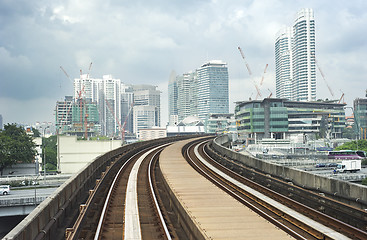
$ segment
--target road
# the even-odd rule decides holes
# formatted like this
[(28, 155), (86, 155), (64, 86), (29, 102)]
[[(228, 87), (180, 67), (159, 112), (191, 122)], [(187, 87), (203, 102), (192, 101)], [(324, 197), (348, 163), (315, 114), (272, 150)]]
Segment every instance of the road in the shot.
[[(9, 195), (0, 195), (0, 200), (7, 199), (26, 198), (34, 197), (35, 195), (35, 189), (11, 189), (11, 191)], [(51, 187), (53, 188), (36, 188), (36, 193), (37, 197), (43, 196), (47, 196), (46, 197), (50, 195), (58, 188), (55, 187)]]

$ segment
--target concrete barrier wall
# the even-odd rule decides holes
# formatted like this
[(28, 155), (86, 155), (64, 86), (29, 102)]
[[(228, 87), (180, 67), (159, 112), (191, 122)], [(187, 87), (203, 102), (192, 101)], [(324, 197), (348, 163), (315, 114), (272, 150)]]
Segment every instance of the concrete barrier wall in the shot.
[(37, 237), (40, 239), (55, 239), (55, 232), (58, 226), (62, 224), (64, 219), (75, 213), (79, 208), (78, 200), (87, 198), (86, 197), (85, 193), (95, 185), (95, 180), (99, 178), (101, 174), (101, 172), (105, 170), (111, 159), (128, 151), (132, 151), (141, 150), (151, 146), (169, 142), (176, 140), (185, 139), (193, 136), (180, 136), (176, 137), (173, 137), (158, 139), (130, 144), (116, 149), (106, 153), (98, 157), (84, 167), (77, 173), (71, 177), (63, 184), (51, 195), (39, 205), (20, 223), (2, 239), (33, 239)]
[(253, 168), (267, 173), (274, 176), (278, 176), (282, 178), (293, 182), (294, 184), (308, 188), (315, 189), (319, 189), (322, 191), (335, 194), (352, 200), (359, 201), (361, 200), (367, 202), (367, 187), (361, 185), (321, 176), (317, 175), (301, 170), (291, 168), (271, 163), (249, 156), (233, 151), (223, 146), (224, 145), (228, 145), (229, 138), (225, 135), (215, 138), (212, 144), (213, 148), (221, 154), (228, 157), (242, 162), (246, 165)]

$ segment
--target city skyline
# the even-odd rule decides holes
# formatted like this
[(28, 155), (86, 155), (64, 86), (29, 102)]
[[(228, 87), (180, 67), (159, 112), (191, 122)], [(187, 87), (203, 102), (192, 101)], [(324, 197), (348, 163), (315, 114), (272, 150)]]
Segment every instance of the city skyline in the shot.
[[(345, 99), (350, 107), (355, 98), (364, 97), (367, 69), (363, 62), (367, 49), (363, 29), (367, 22), (367, 15), (364, 10), (367, 5), (365, 1), (260, 1), (197, 1), (177, 3), (162, 0), (157, 3), (146, 1), (137, 1), (119, 4), (101, 1), (79, 2), (72, 1), (34, 2), (0, 2), (0, 10), (0, 56), (0, 70), (1, 74), (0, 87), (0, 110), (5, 124), (9, 122), (26, 123), (54, 121), (55, 103), (73, 92), (73, 85), (60, 69), (62, 65), (72, 79), (79, 77), (79, 70), (87, 72), (89, 64), (94, 62), (90, 71), (91, 77), (111, 74), (125, 82), (156, 85), (162, 92), (162, 126), (168, 121), (167, 87), (170, 72), (174, 70), (179, 73), (186, 72), (202, 64), (209, 59), (220, 59), (228, 63), (230, 99), (230, 113), (233, 111), (235, 101), (247, 100), (251, 95), (256, 96), (256, 91), (236, 47), (240, 46), (243, 49), (256, 81), (260, 80), (265, 64), (269, 64), (262, 89), (263, 96), (269, 95), (268, 88), (275, 94), (275, 67), (274, 44), (276, 33), (281, 27), (289, 25), (297, 11), (303, 8), (313, 8), (316, 20), (316, 54), (317, 60), (334, 92), (337, 99), (341, 96), (341, 89), (345, 94)], [(317, 69), (317, 89), (316, 98), (332, 98)]]

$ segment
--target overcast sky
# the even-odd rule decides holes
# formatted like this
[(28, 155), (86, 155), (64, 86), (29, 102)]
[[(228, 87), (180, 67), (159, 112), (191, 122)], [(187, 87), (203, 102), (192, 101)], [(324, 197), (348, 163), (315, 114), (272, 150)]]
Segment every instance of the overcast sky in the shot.
[[(296, 13), (303, 8), (313, 8), (315, 17), (316, 37), (316, 58), (337, 100), (344, 91), (347, 104), (351, 106), (353, 99), (364, 96), (367, 85), (367, 1), (363, 0), (187, 0), (135, 0), (131, 1), (105, 0), (33, 0), (0, 0), (0, 111), (5, 123), (29, 123), (49, 121), (54, 122), (54, 111), (56, 102), (73, 93), (73, 85), (60, 69), (62, 65), (72, 79), (79, 77), (79, 69), (88, 72), (89, 64), (93, 62), (90, 73), (92, 77), (100, 78), (105, 74), (110, 74), (128, 84), (148, 84), (157, 85), (162, 92), (162, 125), (168, 120), (167, 100), (168, 77), (173, 69), (179, 74), (194, 70), (208, 60), (222, 60), (228, 63), (230, 90), (230, 107), (233, 112), (235, 101), (248, 100), (249, 96), (256, 97), (256, 92), (237, 47), (241, 45), (256, 82), (260, 80), (266, 64), (269, 65), (262, 88), (263, 96), (268, 96), (271, 90), (275, 97), (275, 76), (274, 43), (276, 33), (283, 27), (292, 25)], [(317, 69), (317, 98), (333, 98), (329, 91), (325, 82)]]

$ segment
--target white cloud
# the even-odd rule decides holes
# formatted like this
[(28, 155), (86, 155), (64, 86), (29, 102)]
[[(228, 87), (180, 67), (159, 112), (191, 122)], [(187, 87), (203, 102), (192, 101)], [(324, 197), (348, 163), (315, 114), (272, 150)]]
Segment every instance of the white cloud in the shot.
[[(33, 3), (22, 8), (13, 3), (8, 3), (3, 9), (0, 2), (0, 20), (4, 23), (0, 27), (0, 63), (1, 79), (0, 93), (1, 97), (0, 114), (5, 108), (3, 104), (18, 103), (16, 107), (21, 107), (21, 98), (26, 107), (30, 103), (38, 104), (40, 98), (48, 99), (53, 107), (60, 96), (71, 94), (69, 82), (59, 68), (61, 64), (67, 71), (71, 78), (78, 77), (80, 68), (85, 72), (93, 61), (92, 73), (93, 77), (100, 77), (104, 74), (112, 74), (126, 83), (141, 83), (157, 85), (162, 92), (162, 104), (167, 102), (167, 80), (172, 69), (179, 74), (198, 68), (204, 61), (212, 59), (221, 59), (228, 63), (230, 82), (230, 100), (233, 108), (233, 101), (247, 100), (251, 95), (255, 98), (256, 90), (248, 74), (237, 47), (242, 46), (255, 79), (259, 82), (266, 62), (269, 66), (261, 91), (264, 96), (269, 94), (269, 89), (275, 94), (274, 51), (275, 34), (283, 26), (292, 24), (295, 13), (301, 8), (310, 7), (314, 9), (316, 21), (316, 47), (317, 57), (328, 82), (333, 88), (335, 95), (340, 95), (340, 88), (345, 94), (349, 105), (354, 98), (364, 96), (367, 67), (364, 61), (367, 50), (366, 33), (363, 29), (367, 23), (366, 1), (326, 1), (260, 0), (173, 1), (165, 0), (108, 1), (98, 0), (63, 1), (59, 0)], [(321, 77), (317, 72), (317, 98), (331, 97)], [(18, 113), (6, 108), (7, 115), (11, 118), (19, 117)], [(165, 113), (167, 106), (162, 105), (162, 120)], [(50, 115), (40, 113), (38, 121), (44, 121), (40, 117)], [(27, 121), (27, 115), (17, 121)], [(60, 90), (59, 85), (68, 85)], [(5, 98), (13, 100), (3, 102)], [(53, 111), (46, 107), (44, 111)]]

